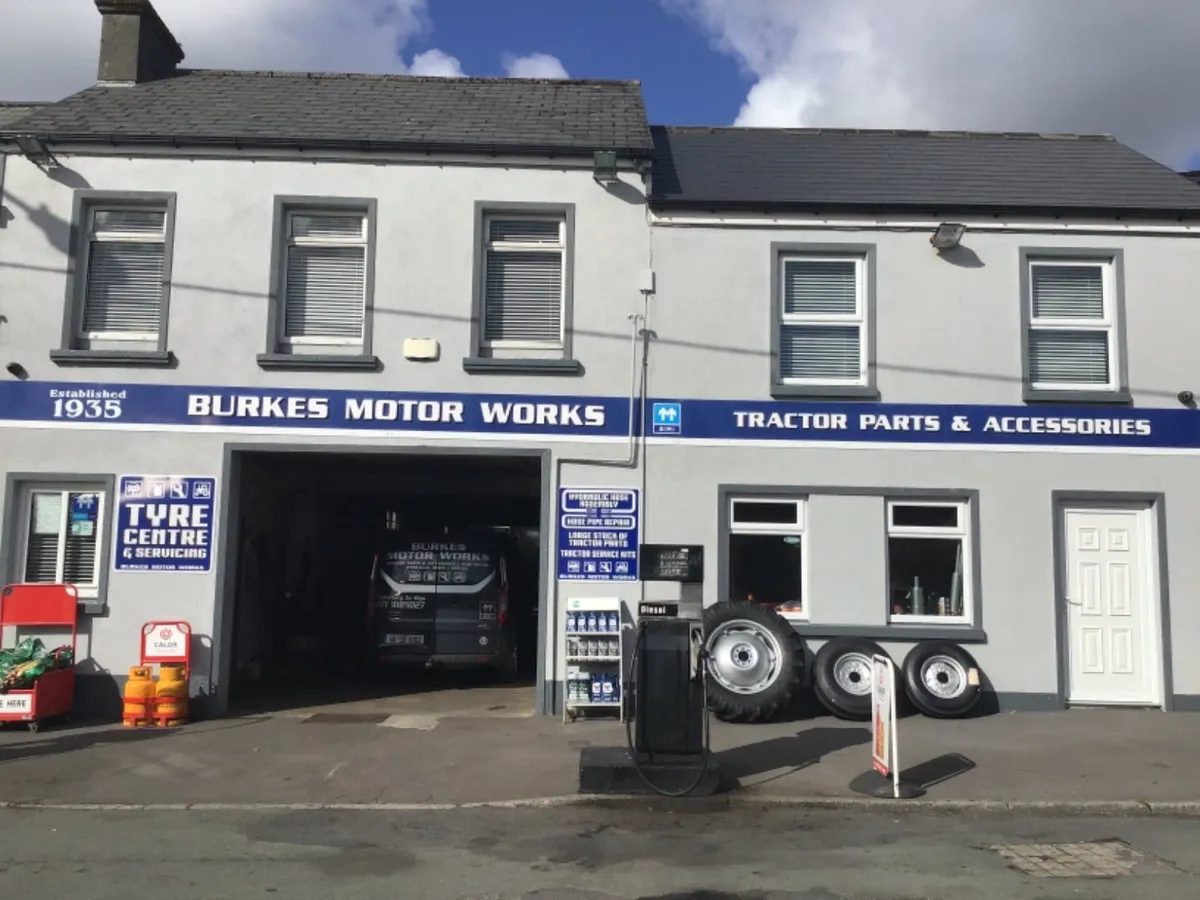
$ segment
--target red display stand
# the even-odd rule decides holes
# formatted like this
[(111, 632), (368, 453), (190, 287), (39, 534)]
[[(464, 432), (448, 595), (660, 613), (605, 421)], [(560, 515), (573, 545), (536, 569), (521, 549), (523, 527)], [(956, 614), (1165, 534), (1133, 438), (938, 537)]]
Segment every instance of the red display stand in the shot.
[[(0, 595), (0, 627), (59, 629), (70, 629), (73, 664), (77, 647), (78, 592), (73, 584), (18, 584), (5, 587)], [(73, 710), (75, 673), (73, 666), (49, 671), (38, 678), (28, 690), (14, 690), (0, 696), (0, 722), (26, 722), (30, 731), (38, 731), (42, 720), (68, 714)]]

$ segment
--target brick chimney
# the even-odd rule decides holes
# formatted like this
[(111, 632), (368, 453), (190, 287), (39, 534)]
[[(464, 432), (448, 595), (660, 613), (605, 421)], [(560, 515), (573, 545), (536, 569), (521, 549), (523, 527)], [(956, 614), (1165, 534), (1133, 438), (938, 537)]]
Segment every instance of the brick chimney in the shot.
[(171, 76), (184, 58), (183, 50), (155, 10), (150, 0), (95, 0), (96, 6), (102, 16), (102, 22), (98, 77), (100, 83), (141, 83)]

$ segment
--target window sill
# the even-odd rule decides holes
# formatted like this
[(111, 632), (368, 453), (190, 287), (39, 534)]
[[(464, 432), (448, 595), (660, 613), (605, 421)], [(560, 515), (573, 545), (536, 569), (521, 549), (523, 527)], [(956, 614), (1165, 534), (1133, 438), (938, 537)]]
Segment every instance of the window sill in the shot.
[(471, 374), (515, 374), (575, 376), (583, 374), (583, 364), (576, 359), (531, 359), (476, 357), (463, 358), (463, 370)]
[(176, 362), (174, 354), (170, 351), (97, 350), (71, 349), (50, 350), (50, 360), (59, 366), (116, 366), (173, 367)]
[(1025, 403), (1098, 404), (1123, 405), (1132, 405), (1132, 396), (1128, 390), (1112, 391), (1039, 390), (1025, 386), (1023, 393), (1023, 399)]
[(947, 624), (943, 625), (894, 623), (883, 626), (818, 625), (789, 619), (799, 636), (811, 638), (830, 638), (848, 636), (859, 637), (874, 640), (907, 642), (929, 640), (944, 640), (960, 643), (982, 644), (987, 642), (987, 634), (981, 629), (968, 624)]
[(849, 399), (868, 401), (878, 401), (881, 395), (878, 389), (871, 385), (798, 385), (777, 383), (771, 386), (771, 396), (775, 399)]
[(377, 356), (368, 354), (350, 355), (334, 355), (265, 353), (257, 355), (256, 360), (260, 368), (267, 370), (317, 370), (321, 371), (338, 370), (361, 371), (377, 371), (381, 365)]

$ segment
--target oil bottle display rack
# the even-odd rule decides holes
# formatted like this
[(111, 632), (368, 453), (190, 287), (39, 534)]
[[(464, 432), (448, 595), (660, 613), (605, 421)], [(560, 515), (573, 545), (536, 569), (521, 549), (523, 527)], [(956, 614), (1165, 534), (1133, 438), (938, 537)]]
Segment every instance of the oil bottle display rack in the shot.
[(623, 680), (624, 636), (627, 629), (622, 620), (622, 604), (619, 598), (569, 598), (566, 603), (562, 631), (564, 635), (564, 656), (566, 664), (564, 719), (573, 721), (583, 715), (616, 714), (619, 719), (624, 719)]

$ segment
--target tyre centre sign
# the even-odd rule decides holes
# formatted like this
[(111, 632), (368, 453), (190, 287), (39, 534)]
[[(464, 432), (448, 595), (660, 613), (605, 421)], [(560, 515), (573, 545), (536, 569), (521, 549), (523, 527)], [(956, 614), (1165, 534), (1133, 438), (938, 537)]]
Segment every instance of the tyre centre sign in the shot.
[[(565, 396), (386, 392), (16, 381), (0, 383), (0, 425), (161, 430), (302, 433), (307, 432), (454, 437), (503, 436), (620, 440), (628, 434), (629, 398)], [(1000, 406), (719, 400), (713, 399), (651, 399), (642, 411), (648, 440), (678, 442), (834, 443), (855, 445), (1072, 447), (1159, 450), (1200, 450), (1200, 416), (1188, 409)]]
[(118, 488), (114, 569), (120, 571), (165, 572), (209, 572), (212, 568), (214, 508), (217, 479), (210, 477), (136, 475), (125, 475), (118, 478)]

